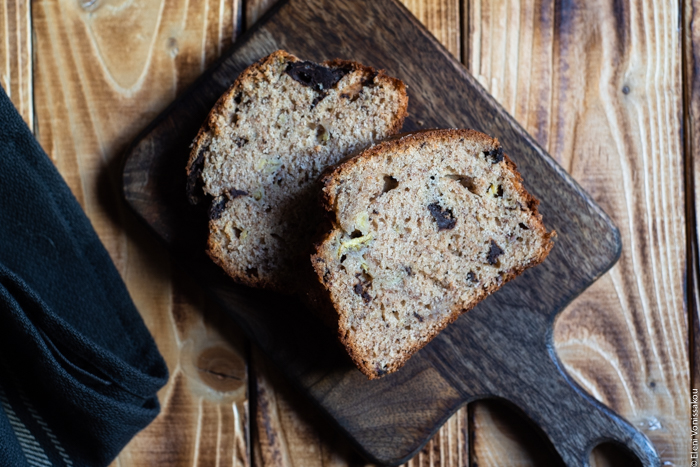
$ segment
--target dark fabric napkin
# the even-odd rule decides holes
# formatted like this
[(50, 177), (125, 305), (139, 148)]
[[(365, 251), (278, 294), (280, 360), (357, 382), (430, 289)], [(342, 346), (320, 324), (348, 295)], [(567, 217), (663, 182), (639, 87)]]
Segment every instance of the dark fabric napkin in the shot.
[(4, 91), (0, 88), (0, 466), (106, 466), (135, 434), (155, 418), (160, 408), (155, 392), (167, 382), (167, 368), (110, 258), (78, 203), (11, 103)]

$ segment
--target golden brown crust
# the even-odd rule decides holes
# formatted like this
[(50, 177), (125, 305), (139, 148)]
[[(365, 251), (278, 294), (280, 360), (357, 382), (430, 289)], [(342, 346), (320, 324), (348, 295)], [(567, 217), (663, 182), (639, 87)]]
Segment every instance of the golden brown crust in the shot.
[[(369, 159), (382, 157), (385, 151), (400, 147), (409, 147), (416, 144), (420, 144), (424, 139), (435, 138), (448, 138), (454, 136), (468, 138), (483, 142), (495, 148), (499, 147), (497, 140), (477, 131), (469, 129), (428, 129), (395, 135), (365, 150), (342, 161), (326, 170), (321, 179), (323, 186), (321, 197), (323, 207), (330, 213), (335, 213), (335, 196), (337, 185), (337, 180), (341, 178), (343, 174), (353, 169), (355, 165), (366, 163)], [(512, 167), (516, 166), (511, 160)]]
[[(359, 344), (353, 339), (353, 335), (344, 331), (337, 321), (341, 319), (340, 312), (336, 310), (335, 321), (339, 339), (358, 368), (370, 379), (376, 379), (403, 366), (407, 360), (462, 314), (470, 310), (486, 297), (520, 274), (525, 270), (543, 262), (553, 246), (552, 238), (557, 235), (554, 231), (547, 232), (537, 208), (539, 201), (524, 189), (521, 177), (514, 162), (504, 154), (503, 159), (506, 166), (514, 175), (515, 190), (525, 201), (532, 215), (532, 222), (529, 226), (545, 238), (544, 245), (531, 261), (505, 272), (500, 283), (492, 283), (487, 288), (479, 289), (476, 297), (465, 308), (456, 303), (447, 317), (422, 337), (420, 342), (405, 351), (380, 372), (372, 365)], [(321, 202), (335, 228), (339, 228), (338, 210), (336, 194), (342, 179), (361, 164), (368, 164), (372, 158), (383, 158), (387, 151), (395, 151), (399, 148), (415, 147), (428, 139), (466, 138), (479, 143), (494, 150), (501, 148), (497, 140), (477, 131), (453, 129), (449, 130), (424, 130), (413, 133), (396, 135), (356, 155), (350, 157), (327, 169), (321, 177), (322, 189)], [(334, 282), (324, 277), (328, 272), (326, 261), (330, 261), (323, 253), (325, 244), (329, 242), (335, 230), (328, 231), (314, 245), (314, 252), (311, 256), (311, 262), (316, 272), (316, 282), (315, 287), (325, 293), (324, 299), (318, 301), (333, 305), (330, 291)]]

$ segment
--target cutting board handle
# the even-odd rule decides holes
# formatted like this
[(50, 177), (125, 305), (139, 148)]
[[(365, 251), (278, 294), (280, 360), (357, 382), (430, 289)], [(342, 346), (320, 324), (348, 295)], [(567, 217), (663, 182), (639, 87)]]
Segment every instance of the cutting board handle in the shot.
[(539, 367), (540, 373), (536, 378), (536, 382), (530, 390), (523, 391), (522, 386), (503, 397), (516, 405), (542, 429), (567, 466), (588, 467), (590, 454), (593, 448), (602, 443), (610, 442), (623, 446), (636, 456), (644, 467), (660, 467), (660, 458), (648, 438), (621, 417), (593, 398), (567, 375), (557, 357), (552, 344), (549, 348), (551, 360), (545, 365)]

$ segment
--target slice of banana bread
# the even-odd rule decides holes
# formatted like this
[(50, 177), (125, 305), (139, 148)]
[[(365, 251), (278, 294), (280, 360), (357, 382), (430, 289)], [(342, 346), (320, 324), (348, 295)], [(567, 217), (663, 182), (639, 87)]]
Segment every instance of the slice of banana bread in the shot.
[(379, 144), (329, 170), (323, 177), (323, 203), (333, 219), (333, 227), (317, 245), (311, 259), (319, 280), (337, 313), (339, 337), (358, 368), (371, 379), (396, 370), (414, 353), (425, 345), (452, 321), (527, 268), (542, 262), (552, 248), (554, 232), (547, 232), (537, 211), (538, 201), (525, 191), (515, 165), (503, 152), (497, 140), (472, 130), (431, 130), (394, 138)]
[(217, 102), (194, 141), (187, 166), (189, 199), (195, 204), (210, 197), (208, 255), (233, 278), (244, 284), (292, 293), (297, 286), (299, 264), (308, 264), (310, 239), (322, 216), (320, 210), (315, 210), (317, 193), (313, 188), (321, 171), (353, 152), (400, 131), (405, 117), (408, 100), (404, 83), (372, 68), (354, 62), (337, 60), (317, 64), (299, 59), (284, 51), (277, 51), (244, 70), (231, 87)]

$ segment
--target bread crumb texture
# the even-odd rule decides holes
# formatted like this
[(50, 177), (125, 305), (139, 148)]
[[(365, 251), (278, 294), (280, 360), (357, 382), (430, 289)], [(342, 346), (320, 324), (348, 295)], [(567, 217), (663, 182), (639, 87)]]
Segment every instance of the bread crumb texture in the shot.
[(301, 60), (283, 51), (277, 51), (247, 68), (217, 103), (194, 141), (188, 165), (188, 194), (191, 202), (206, 200), (211, 203), (210, 211), (208, 254), (233, 277), (244, 284), (290, 292), (296, 287), (295, 271), (301, 261), (308, 262), (310, 237), (319, 222), (318, 213), (310, 206), (318, 204), (314, 185), (320, 173), (328, 166), (348, 155), (399, 131), (406, 115), (407, 99), (405, 86), (401, 81), (354, 62), (335, 60), (320, 65)]
[(472, 130), (434, 130), (416, 133), (384, 142), (341, 164), (325, 175), (323, 191), (325, 206), (334, 219), (334, 227), (317, 246), (311, 259), (319, 280), (337, 311), (339, 336), (358, 368), (371, 379), (397, 370), (415, 352), (426, 344), (449, 323), (524, 270), (543, 261), (552, 247), (553, 232), (547, 232), (537, 211), (537, 201), (526, 192), (513, 162), (504, 154), (497, 140)]

